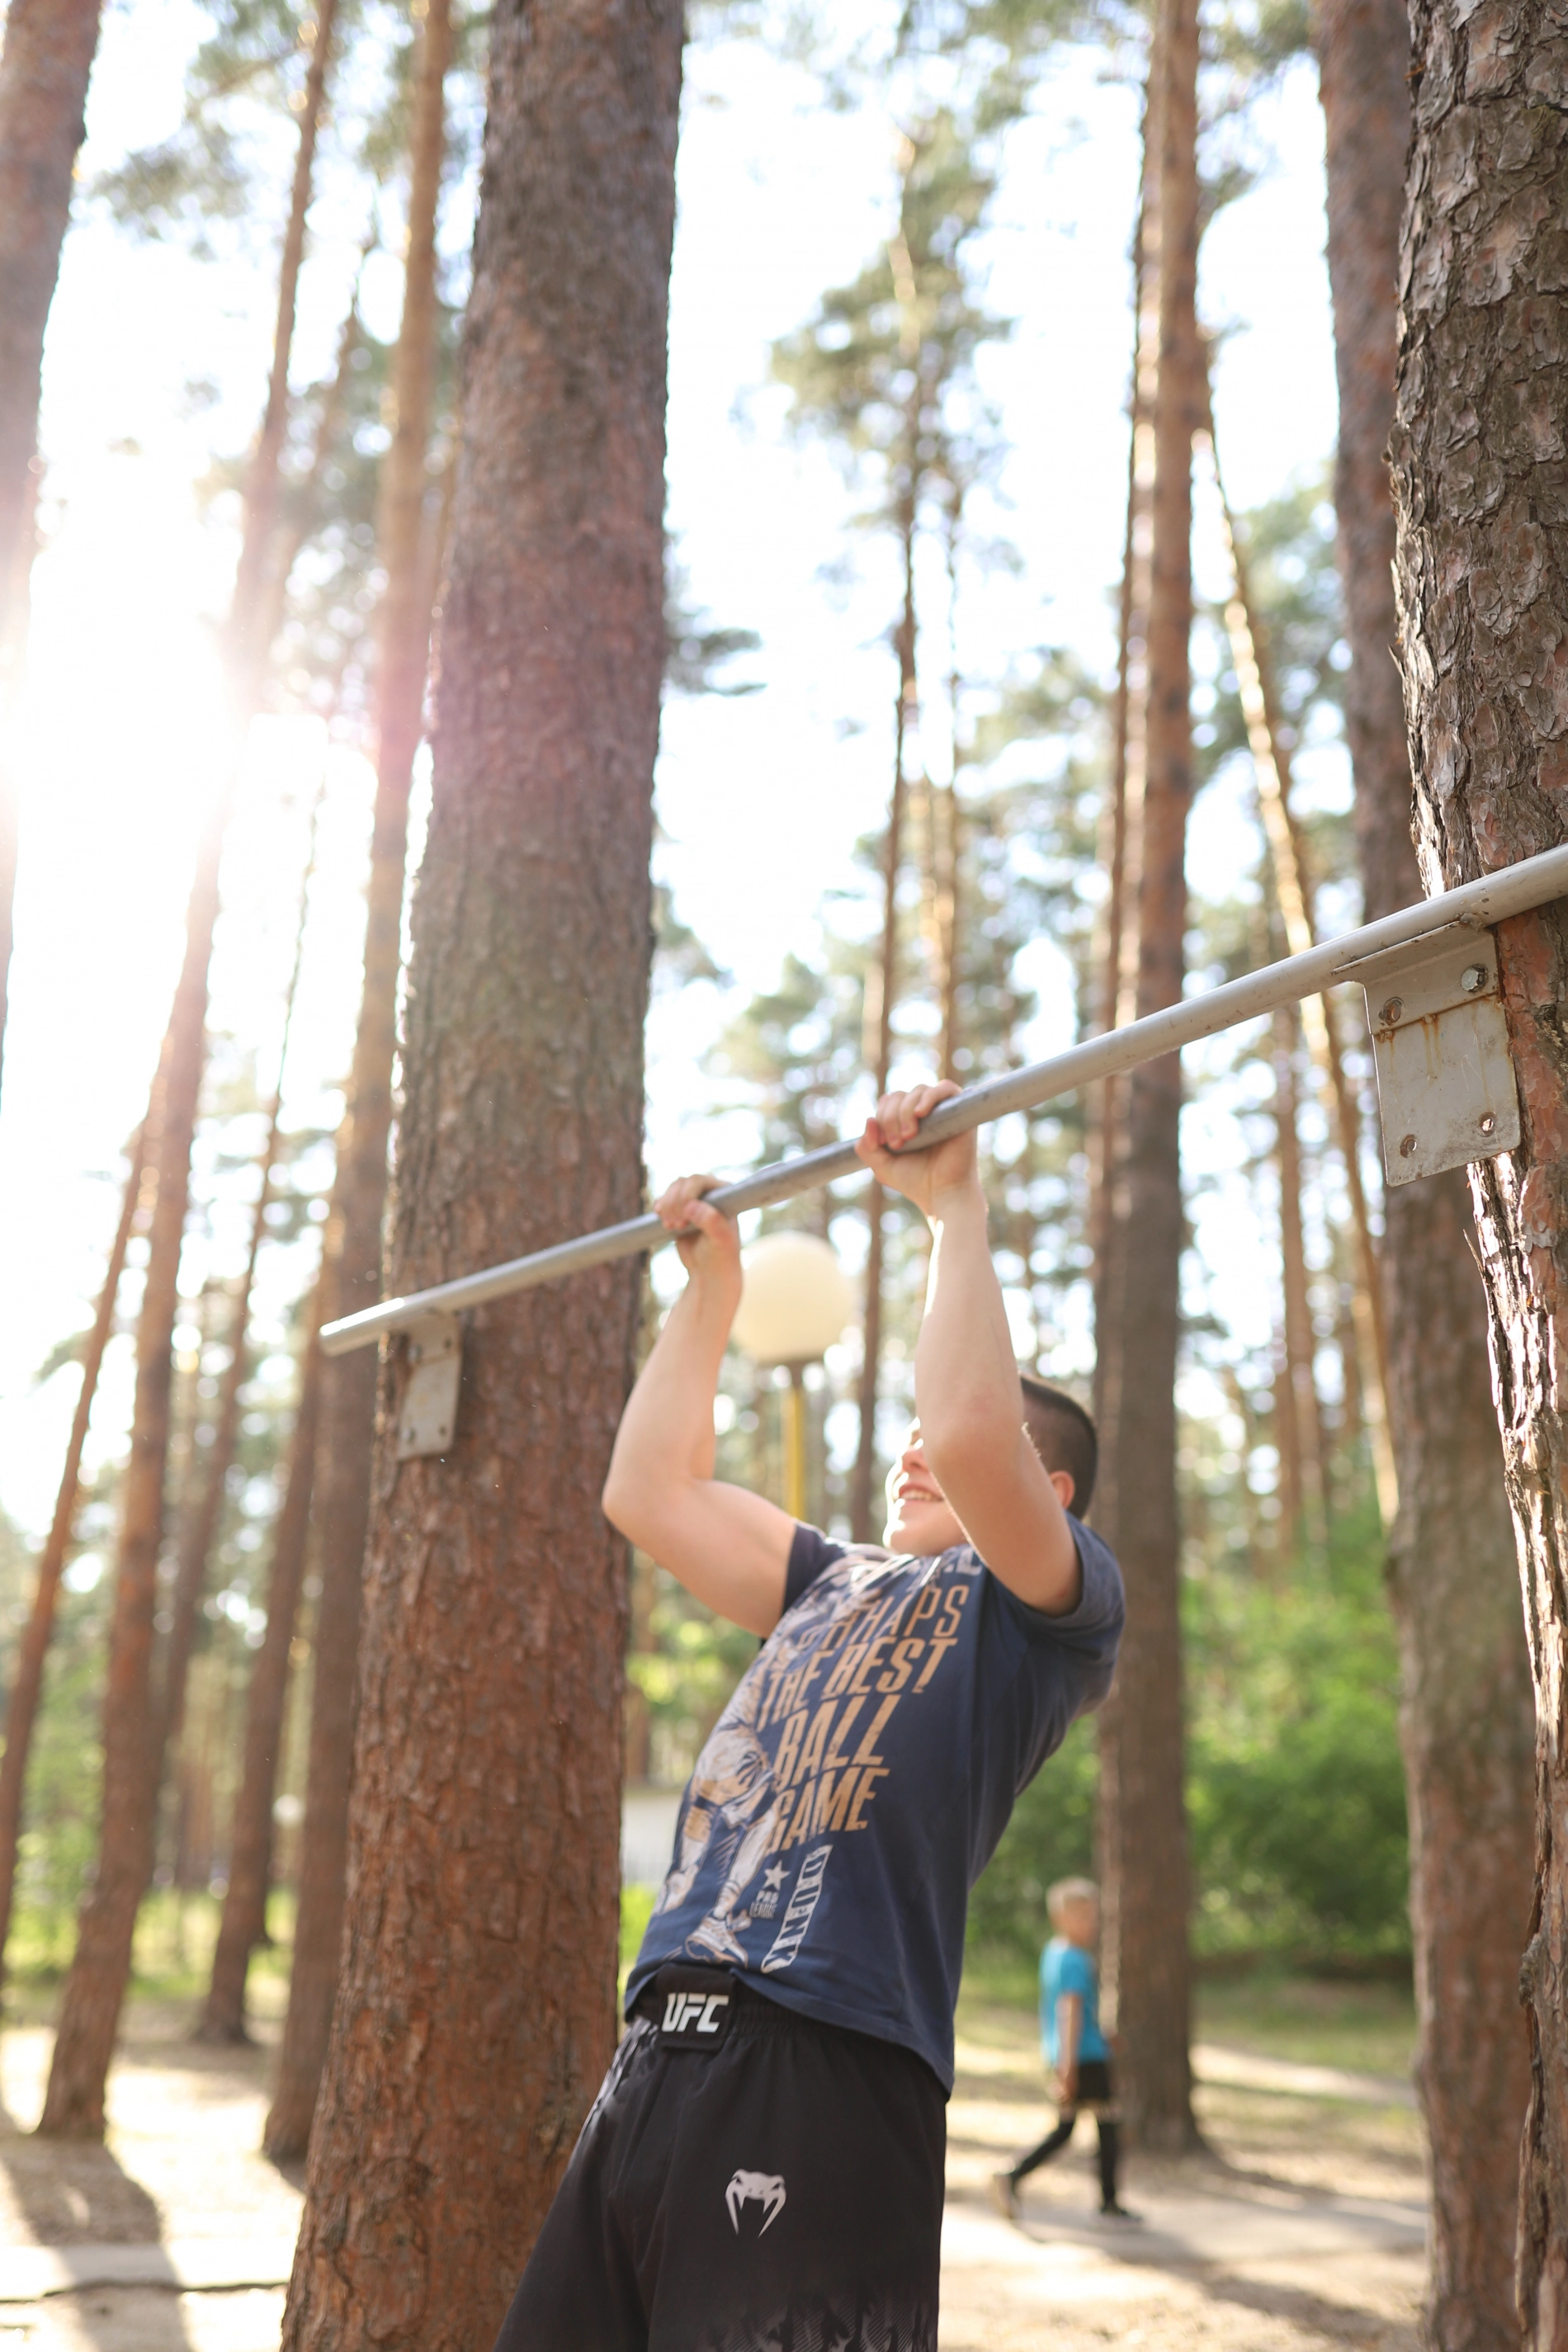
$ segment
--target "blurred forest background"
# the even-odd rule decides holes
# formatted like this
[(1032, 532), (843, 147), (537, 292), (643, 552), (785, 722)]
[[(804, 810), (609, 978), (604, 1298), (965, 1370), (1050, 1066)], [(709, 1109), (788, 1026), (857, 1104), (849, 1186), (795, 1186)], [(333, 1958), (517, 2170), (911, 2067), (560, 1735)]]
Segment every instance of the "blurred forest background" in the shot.
[[(1026, 567), (995, 365), (1021, 324), (993, 306), (998, 215), (1042, 122), (1070, 159), (1083, 91), (1108, 94), (1135, 121), (1143, 36), (1137, 13), (1054, 0), (814, 22), (765, 5), (707, 6), (697, 15), (689, 105), (716, 105), (724, 62), (785, 78), (794, 101), (860, 124), (884, 227), (852, 272), (773, 338), (765, 378), (733, 385), (737, 432), (768, 431), (840, 510), (836, 544), (798, 592), (825, 601), (872, 681), (868, 708), (899, 716), (898, 786), (887, 821), (836, 869), (771, 986), (744, 986), (724, 966), (667, 856), (658, 896), (650, 1095), (655, 1144), (671, 1174), (683, 1159), (758, 1162), (847, 1132), (864, 1109), (868, 1070), (938, 1066), (962, 1080), (1034, 1058), (1068, 1024), (1097, 1025), (1103, 955), (1104, 843), (1117, 728), (1111, 601), (1096, 587), (1087, 625), (1036, 613), (1026, 635), (996, 625)], [(199, 15), (178, 123), (86, 177), (79, 198), (92, 234), (205, 270), (215, 300), (242, 261), (254, 278), (297, 196), (301, 115), (321, 107), (315, 223), (342, 292), (326, 364), (294, 373), (279, 442), (269, 608), (256, 625), (261, 714), (241, 791), (242, 850), (267, 831), (245, 1020), (226, 1027), (217, 1006), (196, 1127), (180, 1269), (159, 1638), (187, 1596), (189, 1665), (164, 1767), (138, 1964), (198, 1984), (232, 1871), (251, 1675), (262, 1653), (334, 1181), (333, 1140), (353, 1034), (354, 857), (362, 857), (391, 576), (386, 534), (396, 306), (384, 297), (407, 234), (418, 23), (426, 15), (358, 0), (336, 9), (324, 101), (317, 16), (283, 0), (211, 0)], [(1189, 1243), (1179, 1390), (1194, 1949), (1201, 1965), (1407, 1972), (1406, 1840), (1374, 1438), (1380, 1408), (1358, 1324), (1356, 1232), (1321, 1081), (1295, 1018), (1239, 1032), (1186, 1060)], [(12, 1984), (41, 1990), (63, 1976), (97, 1862), (111, 1550), (127, 1434), (128, 1369), (151, 1243), (135, 1207), (34, 1732), (5, 1967)], [(1300, 839), (1327, 929), (1358, 919), (1341, 689), (1347, 665), (1326, 447), (1279, 448), (1279, 489), (1237, 526), (1249, 560), (1247, 620), (1272, 672), (1276, 753), (1295, 761)], [(1190, 985), (1202, 986), (1288, 950), (1277, 854), (1258, 802), (1213, 466), (1200, 441), (1200, 562), (1194, 644), (1199, 784), (1226, 811), (1226, 856), (1193, 861)], [(986, 1180), (1019, 1360), (1090, 1394), (1091, 1139), (1077, 1103), (1005, 1121), (985, 1138)], [(446, 76), (440, 221), (426, 322), (429, 412), (416, 456), (415, 563), (428, 622), (458, 433), (455, 359), (483, 105), (483, 10), (458, 10)], [(874, 1412), (863, 1411), (865, 1366), (855, 1336), (808, 1372), (810, 1511), (826, 1528), (865, 1520), (910, 1404), (921, 1235), (889, 1221)], [(752, 1651), (645, 1559), (633, 1560), (626, 1770), (644, 1788), (681, 1780)], [(1266, 3), (1208, 12), (1202, 99), (1205, 228), (1268, 183), (1281, 89), (1297, 89), (1307, 35), (1305, 10)], [(976, 1895), (972, 1961), (1019, 1981), (1045, 1933), (1044, 1886), (1091, 1866), (1097, 1769), (1093, 1727), (1082, 1726), (1029, 1791)], [(780, 683), (754, 611), (706, 608), (680, 541), (672, 545), (667, 695), (676, 740), (692, 706), (728, 706), (730, 745), (766, 730)], [(270, 1932), (286, 1960), (302, 1818), (321, 1587), (314, 1555), (303, 1560), (273, 1780)], [(731, 1353), (719, 1405), (721, 1474), (783, 1496), (782, 1378)], [(0, 1690), (11, 1690), (28, 1619), (40, 1528), (0, 1520)], [(304, 1059), (337, 1037), (339, 1063), (296, 1081), (286, 1005), (268, 975), (325, 955), (335, 1010), (314, 1012)], [(232, 547), (246, 478), (245, 433), (216, 431), (196, 485), (203, 530)], [(1370, 1064), (1357, 1002), (1343, 1011), (1342, 1055), (1367, 1140), (1357, 1149), (1375, 1232), (1379, 1173)], [(857, 1274), (864, 1268), (864, 1211), (851, 1195), (795, 1204), (767, 1223), (825, 1232)], [(28, 1369), (66, 1421), (89, 1339), (80, 1309)], [(901, 390), (900, 308), (913, 300), (926, 326), (914, 404)], [(233, 383), (187, 385), (187, 418), (227, 426), (237, 408)], [(761, 832), (732, 835), (738, 889), (763, 889)], [(862, 766), (883, 761), (862, 706), (837, 711)], [(47, 431), (36, 525), (46, 554), (63, 514), (53, 505)], [(1106, 298), (1131, 361), (1132, 279)], [(243, 902), (248, 879), (229, 856), (225, 896)]]

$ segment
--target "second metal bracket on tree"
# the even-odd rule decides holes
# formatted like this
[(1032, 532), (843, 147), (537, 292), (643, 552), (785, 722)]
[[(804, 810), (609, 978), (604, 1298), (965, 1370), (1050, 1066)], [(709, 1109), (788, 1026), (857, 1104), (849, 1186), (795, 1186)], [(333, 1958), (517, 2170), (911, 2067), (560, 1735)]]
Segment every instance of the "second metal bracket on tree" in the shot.
[(1342, 968), (1340, 978), (1360, 982), (1365, 992), (1377, 1078), (1386, 1181), (1392, 1187), (1498, 1155), (1520, 1143), (1521, 1130), (1515, 1075), (1498, 984), (1498, 956), (1493, 933), (1458, 921), (1415, 942), (1390, 949)]
[(461, 1325), (457, 1313), (432, 1312), (412, 1326), (407, 1334), (410, 1373), (403, 1394), (398, 1419), (397, 1459), (401, 1461), (444, 1453), (453, 1441), (461, 1371)]

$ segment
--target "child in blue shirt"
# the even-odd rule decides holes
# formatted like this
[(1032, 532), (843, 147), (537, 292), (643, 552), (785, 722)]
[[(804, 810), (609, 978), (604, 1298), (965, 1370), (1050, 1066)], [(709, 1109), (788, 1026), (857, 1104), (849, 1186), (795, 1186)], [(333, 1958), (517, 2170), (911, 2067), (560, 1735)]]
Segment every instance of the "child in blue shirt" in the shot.
[(1108, 2219), (1129, 2221), (1137, 2218), (1120, 2204), (1116, 2191), (1119, 2149), (1110, 2046), (1099, 2024), (1098, 1976), (1093, 1952), (1100, 1927), (1099, 1889), (1091, 1880), (1068, 1878), (1047, 1889), (1047, 1911), (1057, 1931), (1041, 1954), (1040, 2006), (1043, 2053), (1059, 2084), (1059, 2117), (1054, 2130), (1010, 2169), (994, 2176), (997, 2200), (1008, 2219), (1020, 2219), (1019, 2185), (1033, 2171), (1053, 2158), (1069, 2142), (1081, 2109), (1094, 2113), (1099, 2127), (1101, 2214)]

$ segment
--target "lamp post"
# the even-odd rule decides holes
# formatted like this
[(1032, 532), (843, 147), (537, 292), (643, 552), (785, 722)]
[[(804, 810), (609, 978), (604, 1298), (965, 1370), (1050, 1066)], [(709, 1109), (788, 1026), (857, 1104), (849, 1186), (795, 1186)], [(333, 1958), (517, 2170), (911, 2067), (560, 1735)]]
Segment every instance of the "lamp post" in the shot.
[(763, 1238), (743, 1253), (744, 1287), (732, 1334), (742, 1349), (760, 1363), (784, 1366), (790, 1378), (784, 1402), (785, 1508), (798, 1520), (806, 1512), (806, 1460), (804, 1370), (806, 1363), (819, 1360), (855, 1317), (854, 1292), (830, 1244), (824, 1238), (786, 1230)]

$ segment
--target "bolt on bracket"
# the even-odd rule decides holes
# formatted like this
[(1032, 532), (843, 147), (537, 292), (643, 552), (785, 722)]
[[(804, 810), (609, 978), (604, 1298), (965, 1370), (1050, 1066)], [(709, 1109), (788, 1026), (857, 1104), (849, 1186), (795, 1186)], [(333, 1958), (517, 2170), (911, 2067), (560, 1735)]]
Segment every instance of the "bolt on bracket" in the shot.
[(1387, 950), (1343, 966), (1335, 977), (1360, 982), (1364, 989), (1377, 1076), (1386, 1180), (1392, 1187), (1495, 1156), (1518, 1145), (1521, 1134), (1516, 1082), (1498, 982), (1498, 958), (1493, 932), (1458, 921), (1410, 944)]
[(461, 1369), (461, 1325), (458, 1314), (433, 1311), (410, 1327), (407, 1335), (410, 1370), (399, 1411), (397, 1456), (398, 1461), (441, 1454), (449, 1449), (455, 1430)]

